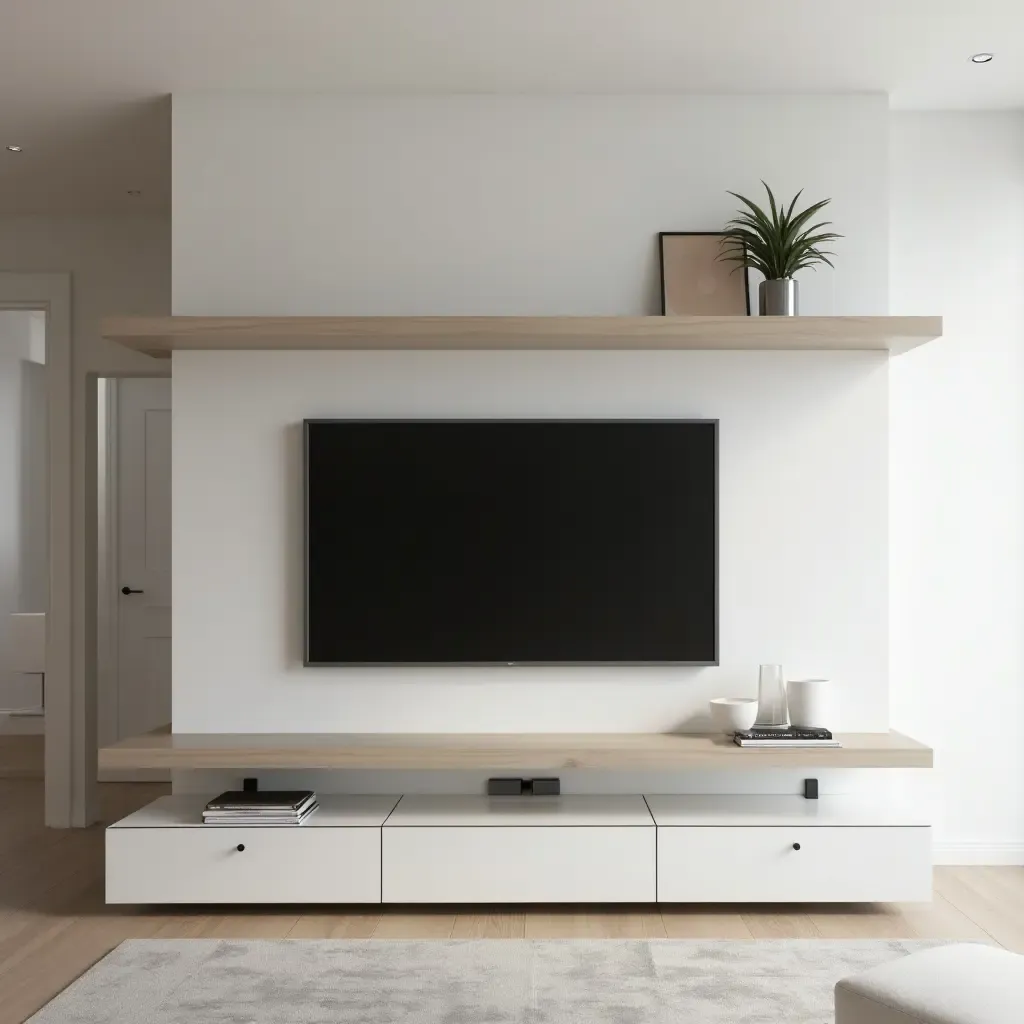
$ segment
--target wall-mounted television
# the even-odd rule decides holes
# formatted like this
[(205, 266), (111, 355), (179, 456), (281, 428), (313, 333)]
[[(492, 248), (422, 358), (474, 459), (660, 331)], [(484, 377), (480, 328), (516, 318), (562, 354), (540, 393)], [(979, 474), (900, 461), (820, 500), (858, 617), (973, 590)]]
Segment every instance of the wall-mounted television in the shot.
[(716, 664), (718, 659), (717, 421), (707, 420), (318, 420), (305, 421), (305, 661), (306, 665), (555, 664)]

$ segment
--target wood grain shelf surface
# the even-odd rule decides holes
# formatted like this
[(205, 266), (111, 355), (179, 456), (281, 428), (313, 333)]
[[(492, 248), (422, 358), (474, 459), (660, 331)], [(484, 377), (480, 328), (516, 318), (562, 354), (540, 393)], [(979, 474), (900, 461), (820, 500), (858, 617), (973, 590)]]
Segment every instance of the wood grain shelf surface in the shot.
[(362, 350), (411, 349), (430, 350), (808, 350), (887, 351), (896, 355), (942, 336), (942, 318), (934, 316), (750, 317), (741, 316), (543, 317), (503, 316), (323, 317), (261, 317), (117, 316), (104, 319), (101, 330), (105, 338), (154, 357), (167, 359), (174, 350)]
[(838, 734), (842, 748), (741, 749), (722, 735), (699, 734), (152, 734), (126, 739), (99, 751), (99, 769), (228, 769), (241, 768), (458, 770), (669, 769), (756, 770), (768, 768), (862, 768), (932, 767), (932, 749), (897, 732)]

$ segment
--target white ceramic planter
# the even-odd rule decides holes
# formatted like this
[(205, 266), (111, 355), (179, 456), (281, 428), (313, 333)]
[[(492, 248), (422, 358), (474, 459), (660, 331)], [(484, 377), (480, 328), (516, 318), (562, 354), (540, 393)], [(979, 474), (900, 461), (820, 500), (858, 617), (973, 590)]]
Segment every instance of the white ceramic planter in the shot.
[(797, 679), (787, 681), (787, 699), (791, 724), (795, 726), (834, 729), (835, 725), (834, 692), (834, 683), (826, 679)]

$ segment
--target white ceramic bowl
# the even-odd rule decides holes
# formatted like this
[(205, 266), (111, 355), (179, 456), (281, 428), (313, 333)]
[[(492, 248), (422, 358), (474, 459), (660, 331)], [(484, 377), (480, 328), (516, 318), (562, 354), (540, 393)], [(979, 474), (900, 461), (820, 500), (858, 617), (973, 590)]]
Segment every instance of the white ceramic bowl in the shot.
[(757, 716), (757, 700), (753, 698), (723, 697), (712, 699), (709, 703), (711, 718), (714, 730), (729, 734), (752, 728)]

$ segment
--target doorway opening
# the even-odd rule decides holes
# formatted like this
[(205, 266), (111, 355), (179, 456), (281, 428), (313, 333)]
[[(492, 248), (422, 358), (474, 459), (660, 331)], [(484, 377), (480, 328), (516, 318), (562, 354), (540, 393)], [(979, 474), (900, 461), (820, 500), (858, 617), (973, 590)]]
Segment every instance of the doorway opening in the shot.
[(49, 513), (47, 436), (46, 317), (44, 310), (0, 309), (0, 776), (42, 777), (44, 764), (45, 692), (45, 625), (49, 599)]
[[(171, 724), (171, 378), (99, 378), (97, 397), (97, 552), (97, 737), (100, 747)], [(168, 778), (168, 772), (141, 771), (100, 773), (99, 781), (156, 781)]]

